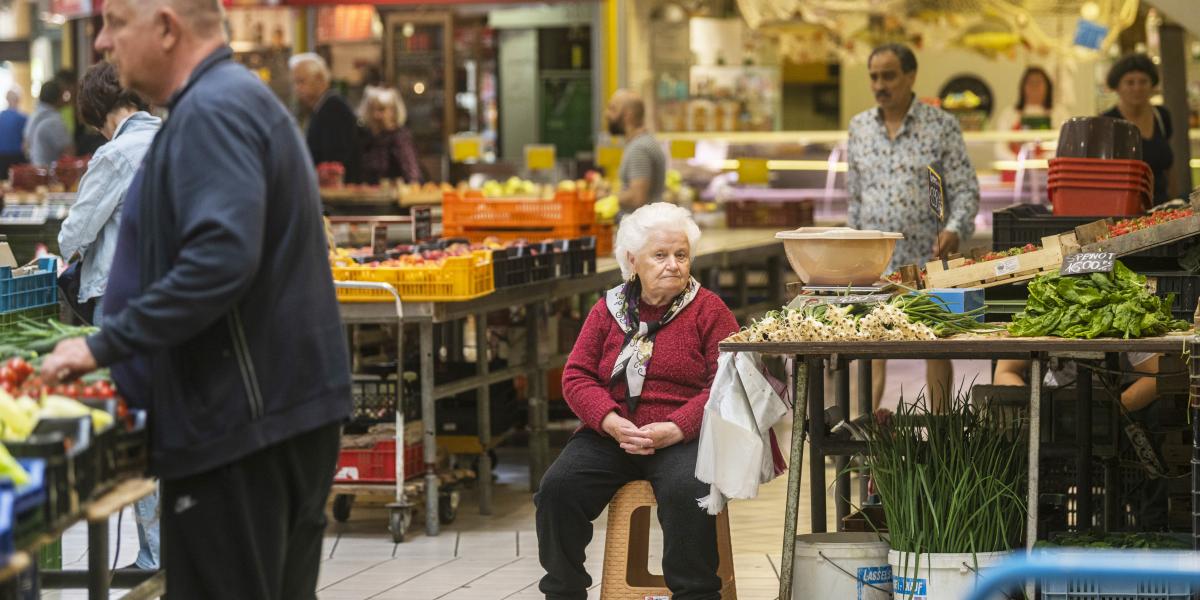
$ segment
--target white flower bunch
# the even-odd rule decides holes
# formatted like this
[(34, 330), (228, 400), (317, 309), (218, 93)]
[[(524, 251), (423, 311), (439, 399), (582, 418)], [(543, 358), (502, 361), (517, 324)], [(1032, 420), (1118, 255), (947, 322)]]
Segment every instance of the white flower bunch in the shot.
[(910, 321), (902, 309), (890, 303), (877, 304), (866, 316), (858, 317), (852, 314), (853, 306), (827, 305), (818, 310), (807, 307), (797, 309), (789, 308), (771, 313), (729, 339), (735, 342), (792, 342), (815, 341), (892, 340), (933, 340), (937, 337), (928, 326)]

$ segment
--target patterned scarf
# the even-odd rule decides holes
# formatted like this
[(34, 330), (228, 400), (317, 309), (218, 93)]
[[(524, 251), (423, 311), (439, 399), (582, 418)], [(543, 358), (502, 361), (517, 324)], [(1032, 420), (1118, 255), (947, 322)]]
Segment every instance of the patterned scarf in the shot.
[(625, 334), (624, 345), (615, 363), (609, 382), (610, 387), (620, 381), (622, 374), (627, 384), (625, 401), (631, 416), (635, 412), (641, 395), (648, 366), (654, 350), (654, 340), (658, 332), (694, 300), (700, 289), (700, 284), (691, 277), (686, 287), (672, 302), (660, 320), (652, 323), (641, 322), (638, 310), (641, 293), (641, 282), (636, 276), (631, 280), (610, 289), (605, 296), (608, 309)]

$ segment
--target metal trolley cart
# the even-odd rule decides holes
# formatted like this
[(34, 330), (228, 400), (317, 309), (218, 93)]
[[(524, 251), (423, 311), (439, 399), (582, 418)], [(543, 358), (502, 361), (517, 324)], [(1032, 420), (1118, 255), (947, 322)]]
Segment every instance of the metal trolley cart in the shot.
[(421, 504), (419, 500), (432, 479), (438, 483), (437, 520), (446, 525), (456, 519), (459, 502), (458, 482), (463, 478), (460, 472), (436, 473), (437, 449), (431, 422), (425, 425), (418, 443), (406, 443), (406, 417), (404, 407), (403, 329), (404, 323), (403, 303), (392, 285), (378, 282), (350, 282), (336, 281), (335, 286), (341, 289), (383, 290), (395, 298), (395, 311), (384, 316), (378, 311), (356, 311), (362, 304), (344, 303), (340, 304), (343, 321), (350, 326), (366, 324), (399, 325), (396, 372), (394, 381), (386, 378), (381, 381), (355, 381), (355, 411), (384, 408), (394, 413), (395, 439), (379, 441), (368, 448), (342, 448), (332, 491), (334, 495), (333, 514), (336, 521), (343, 522), (349, 519), (355, 496), (385, 494), (394, 489), (394, 500), (387, 505), (389, 512), (388, 528), (395, 543), (402, 543), (413, 521), (414, 513)]

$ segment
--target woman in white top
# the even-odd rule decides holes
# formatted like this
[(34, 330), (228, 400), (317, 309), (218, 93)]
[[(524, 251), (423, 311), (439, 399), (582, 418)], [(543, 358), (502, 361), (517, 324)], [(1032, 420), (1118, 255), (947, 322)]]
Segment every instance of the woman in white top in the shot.
[[(1067, 112), (1060, 107), (1054, 107), (1053, 83), (1045, 70), (1037, 66), (1029, 66), (1022, 75), (1018, 100), (1015, 106), (1006, 107), (994, 121), (995, 129), (1002, 132), (1028, 130), (1058, 130), (1068, 117)], [(1001, 160), (1015, 160), (1021, 148), (1022, 142), (997, 142), (996, 147), (996, 157)], [(1040, 150), (1027, 158), (1041, 158)]]

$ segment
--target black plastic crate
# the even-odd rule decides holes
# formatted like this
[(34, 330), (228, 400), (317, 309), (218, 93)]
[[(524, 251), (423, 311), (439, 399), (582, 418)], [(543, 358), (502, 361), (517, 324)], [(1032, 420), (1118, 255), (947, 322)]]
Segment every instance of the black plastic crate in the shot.
[(148, 416), (145, 410), (131, 410), (128, 415), (129, 419), (127, 423), (121, 423), (113, 440), (113, 447), (112, 454), (113, 458), (114, 478), (118, 480), (143, 476), (146, 472), (149, 465), (149, 440), (147, 424)]
[[(1053, 216), (1047, 206), (1031, 204), (1018, 204), (993, 212), (992, 246), (993, 250), (1005, 250), (1030, 244), (1040, 245), (1043, 237), (1069, 232), (1078, 226), (1093, 222), (1104, 217)], [(1197, 244), (1197, 238), (1191, 238), (1160, 246), (1132, 255), (1131, 258), (1160, 258), (1176, 260), (1181, 257), (1192, 247)]]
[(42, 434), (33, 434), (24, 441), (6, 441), (5, 446), (15, 458), (40, 458), (46, 460), (45, 483), (47, 490), (47, 502), (45, 508), (45, 522), (52, 526), (60, 523), (71, 515), (76, 505), (74, 501), (74, 455), (68, 448), (68, 438), (61, 432)]
[[(360, 423), (390, 422), (394, 420), (396, 407), (396, 379), (367, 376), (355, 376), (352, 382), (352, 396), (353, 404), (351, 420)], [(415, 390), (406, 389), (404, 405), (406, 420), (414, 420), (420, 417), (420, 408), (419, 397), (415, 395)]]
[(509, 249), (493, 250), (493, 269), (495, 285), (497, 289), (513, 287), (530, 283), (531, 279), (531, 257), (527, 255), (515, 255), (509, 252)]
[(567, 251), (562, 276), (567, 277), (583, 277), (595, 274), (597, 257), (596, 248), (596, 239), (593, 235), (564, 241)]
[(1177, 318), (1192, 322), (1197, 305), (1197, 300), (1200, 295), (1200, 276), (1184, 271), (1174, 272), (1146, 272), (1147, 282), (1153, 285), (1156, 295), (1164, 296), (1169, 293), (1174, 293), (1175, 297), (1171, 309), (1173, 315)]

